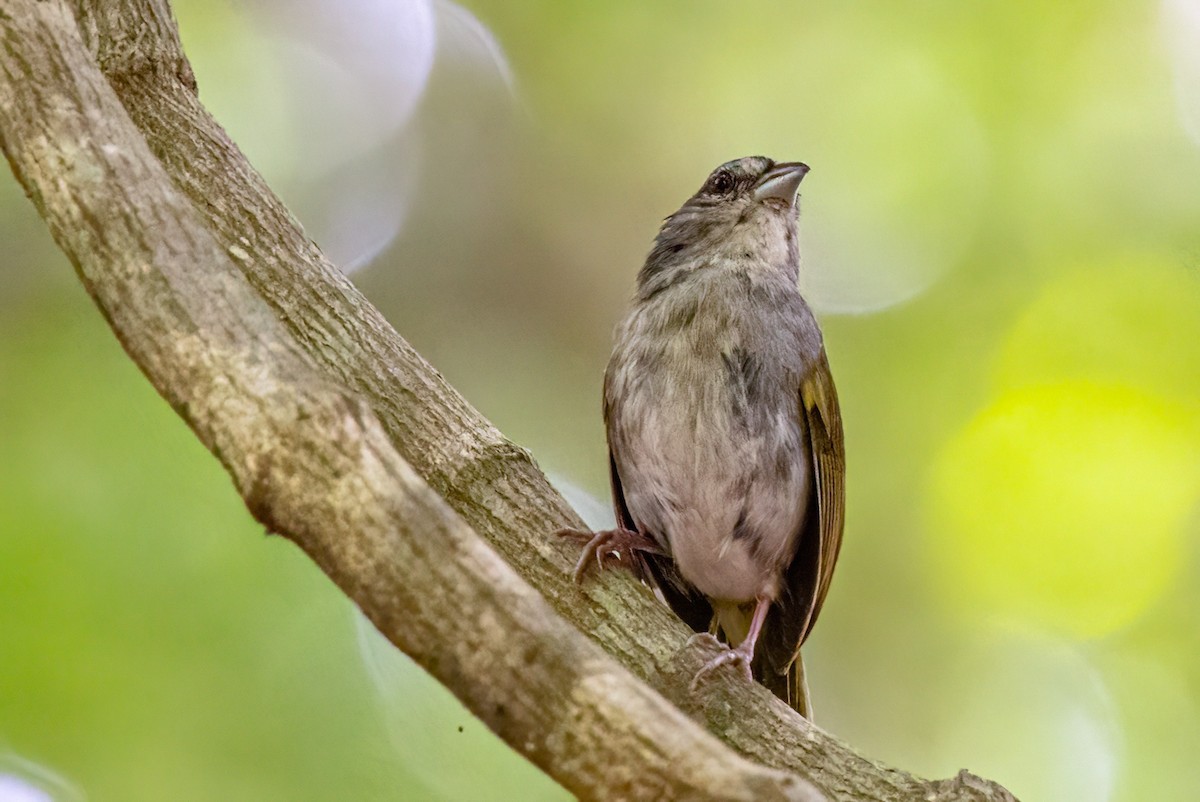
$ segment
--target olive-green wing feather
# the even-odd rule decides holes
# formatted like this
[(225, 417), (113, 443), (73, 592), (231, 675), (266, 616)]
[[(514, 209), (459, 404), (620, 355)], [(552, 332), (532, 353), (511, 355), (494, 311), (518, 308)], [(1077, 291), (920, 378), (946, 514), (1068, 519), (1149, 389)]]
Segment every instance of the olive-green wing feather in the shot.
[(782, 592), (769, 614), (755, 665), (755, 675), (774, 692), (807, 717), (811, 715), (799, 649), (808, 636), (819, 614), (828, 591), (841, 543), (844, 519), (844, 440), (838, 400), (824, 350), (800, 385), (797, 414), (802, 417), (807, 435), (813, 476), (808, 510), (798, 538), (796, 553), (785, 574)]
[(845, 512), (845, 458), (844, 437), (839, 402), (825, 353), (822, 349), (819, 359), (801, 387), (801, 407), (806, 420), (812, 454), (815, 489), (818, 539), (816, 585), (813, 602), (799, 643), (806, 639), (820, 612), (829, 589), (842, 541)]

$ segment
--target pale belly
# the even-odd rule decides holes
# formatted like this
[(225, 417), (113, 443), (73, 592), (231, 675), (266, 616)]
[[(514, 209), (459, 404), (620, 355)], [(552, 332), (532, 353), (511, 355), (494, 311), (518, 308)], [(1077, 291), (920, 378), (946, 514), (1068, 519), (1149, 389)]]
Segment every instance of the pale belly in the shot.
[(711, 599), (745, 602), (761, 597), (776, 598), (783, 573), (794, 554), (810, 494), (811, 471), (805, 431), (800, 420), (798, 400), (789, 396), (760, 399), (751, 414), (740, 408), (723, 383), (700, 380), (691, 382), (646, 382), (623, 398), (612, 422), (622, 431), (613, 438), (614, 454), (628, 507), (638, 527), (667, 545), (682, 577)]

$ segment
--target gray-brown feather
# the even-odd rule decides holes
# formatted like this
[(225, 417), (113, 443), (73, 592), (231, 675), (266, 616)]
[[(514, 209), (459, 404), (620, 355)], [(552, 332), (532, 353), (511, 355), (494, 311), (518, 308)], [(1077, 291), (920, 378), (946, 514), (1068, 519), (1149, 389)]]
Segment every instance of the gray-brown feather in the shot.
[[(826, 387), (837, 412), (819, 327), (796, 287), (799, 263), (794, 209), (754, 202), (747, 195), (715, 200), (700, 192), (665, 223), (640, 275), (633, 305), (617, 330), (613, 354), (605, 378), (604, 404), (618, 515), (658, 542), (672, 558), (651, 560), (651, 569), (669, 601), (694, 629), (701, 630), (710, 603), (732, 643), (744, 636), (747, 606), (761, 596), (774, 600), (755, 662), (755, 674), (792, 705), (803, 680), (796, 658), (822, 600), (837, 549), (821, 519), (820, 506), (842, 490), (820, 485), (831, 459), (841, 459), (840, 417), (836, 421), (836, 454), (830, 455), (829, 422), (818, 412), (808, 415), (802, 387)], [(773, 165), (769, 160), (752, 158), (730, 164), (750, 183)], [(840, 541), (840, 494), (836, 526)]]
[[(752, 266), (715, 263), (693, 269), (665, 290), (634, 306), (620, 328), (606, 380), (609, 437), (626, 504), (639, 530), (656, 538), (672, 554), (683, 577), (710, 598), (736, 602), (751, 601), (758, 596), (778, 597), (783, 571), (795, 553), (796, 541), (811, 500), (812, 466), (805, 421), (798, 413), (798, 387), (820, 350), (819, 333), (809, 311), (785, 275)], [(681, 309), (695, 308), (690, 322), (680, 327)]]

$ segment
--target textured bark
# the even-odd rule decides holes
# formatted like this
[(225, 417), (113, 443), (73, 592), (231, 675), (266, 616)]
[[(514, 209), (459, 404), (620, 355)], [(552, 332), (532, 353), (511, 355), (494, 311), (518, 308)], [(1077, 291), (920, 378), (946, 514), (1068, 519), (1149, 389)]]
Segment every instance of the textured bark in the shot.
[(688, 691), (689, 679), (710, 653), (688, 644), (689, 631), (645, 589), (620, 572), (607, 572), (581, 588), (571, 583), (572, 548), (547, 536), (555, 528), (582, 524), (524, 451), (507, 440), (425, 362), (319, 251), (200, 103), (166, 0), (0, 0), (0, 144), (16, 175), (132, 359), (227, 469), (256, 519), (301, 547), (391, 640), (448, 687), (515, 749), (580, 797), (879, 800), (1012, 800), (1004, 788), (966, 773), (934, 783), (871, 761), (792, 712), (764, 689), (728, 675), (697, 697)]

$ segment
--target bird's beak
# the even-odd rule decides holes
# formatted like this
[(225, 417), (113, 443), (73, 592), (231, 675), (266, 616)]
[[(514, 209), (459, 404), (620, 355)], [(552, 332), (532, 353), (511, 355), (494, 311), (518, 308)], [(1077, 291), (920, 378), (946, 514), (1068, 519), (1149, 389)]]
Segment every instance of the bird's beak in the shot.
[(800, 183), (809, 170), (808, 166), (799, 162), (778, 164), (763, 176), (754, 187), (754, 196), (756, 200), (761, 201), (768, 199), (778, 199), (790, 204), (794, 203)]

